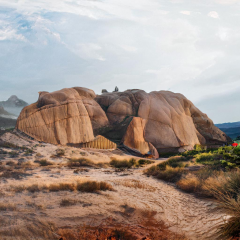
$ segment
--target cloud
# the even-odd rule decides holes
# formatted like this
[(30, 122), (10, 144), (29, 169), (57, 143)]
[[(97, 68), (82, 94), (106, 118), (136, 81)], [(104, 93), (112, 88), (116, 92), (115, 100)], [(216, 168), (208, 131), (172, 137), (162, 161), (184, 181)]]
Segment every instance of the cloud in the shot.
[(189, 11), (180, 11), (180, 13), (186, 15), (190, 15), (192, 13)]
[(21, 34), (17, 33), (17, 29), (14, 29), (9, 22), (3, 21), (0, 20), (0, 41), (9, 40), (16, 40), (25, 41), (25, 37)]
[(212, 11), (208, 13), (208, 16), (213, 18), (217, 18), (215, 19), (219, 18), (219, 14), (215, 11)]
[[(141, 88), (147, 91), (170, 89), (175, 92), (180, 92), (186, 96), (217, 122), (224, 119), (236, 118), (236, 114), (224, 104), (240, 83), (239, 63), (240, 59), (240, 28), (238, 23), (240, 19), (238, 9), (226, 3), (239, 4), (238, 0), (217, 0), (213, 1), (203, 0), (173, 0), (169, 1), (159, 0), (98, 0), (24, 0), (18, 1), (0, 0), (0, 69), (1, 73), (0, 86), (0, 100), (4, 100), (14, 93), (29, 102), (35, 101), (40, 90), (52, 91), (66, 87), (79, 86), (88, 87), (100, 93), (103, 88), (113, 90), (116, 85), (122, 90), (133, 88)], [(222, 116), (213, 109), (220, 109), (218, 105), (223, 106), (221, 112), (228, 111), (228, 115)], [(217, 18), (216, 22), (211, 18)]]
[(230, 5), (238, 3), (240, 3), (240, 0), (215, 0), (216, 3), (224, 5)]

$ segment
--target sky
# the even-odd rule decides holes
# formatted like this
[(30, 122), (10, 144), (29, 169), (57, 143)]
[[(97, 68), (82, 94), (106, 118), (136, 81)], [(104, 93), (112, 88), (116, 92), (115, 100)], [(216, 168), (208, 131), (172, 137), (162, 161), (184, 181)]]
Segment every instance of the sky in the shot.
[(167, 90), (183, 94), (216, 123), (240, 121), (240, 96), (240, 0), (50, 0), (0, 0), (0, 101), (8, 99), (13, 93), (30, 104), (37, 101), (39, 91), (53, 91), (68, 87), (80, 86), (90, 88), (100, 95), (102, 88), (112, 92), (117, 85), (121, 92), (128, 89), (142, 89), (147, 92), (154, 91)]

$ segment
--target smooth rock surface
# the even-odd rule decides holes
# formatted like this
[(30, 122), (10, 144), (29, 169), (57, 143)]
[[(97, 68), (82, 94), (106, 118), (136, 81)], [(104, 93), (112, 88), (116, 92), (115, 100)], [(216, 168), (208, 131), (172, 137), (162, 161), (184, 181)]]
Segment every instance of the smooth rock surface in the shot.
[(122, 92), (114, 92), (110, 93), (106, 92), (101, 95), (96, 96), (93, 90), (79, 87), (74, 88), (64, 89), (52, 93), (44, 92), (40, 92), (38, 101), (24, 108), (18, 119), (16, 128), (38, 140), (55, 144), (60, 144), (64, 145), (69, 144), (88, 143), (93, 141), (98, 134), (116, 142), (121, 143), (127, 147), (138, 151), (144, 154), (150, 154), (156, 157), (160, 152), (181, 151), (192, 149), (196, 144), (209, 145), (220, 145), (230, 140), (224, 133), (213, 124), (212, 120), (193, 105), (194, 104), (181, 94), (168, 91), (156, 91), (148, 93), (142, 90), (133, 89)]

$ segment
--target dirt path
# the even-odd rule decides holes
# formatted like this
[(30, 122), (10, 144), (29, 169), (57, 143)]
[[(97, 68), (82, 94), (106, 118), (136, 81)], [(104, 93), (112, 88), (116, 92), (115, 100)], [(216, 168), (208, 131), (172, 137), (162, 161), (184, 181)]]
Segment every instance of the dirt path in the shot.
[[(183, 233), (190, 239), (217, 239), (214, 235), (219, 224), (223, 223), (226, 214), (222, 213), (216, 209), (216, 205), (213, 201), (198, 199), (190, 194), (183, 193), (170, 184), (158, 180), (143, 174), (144, 168), (127, 170), (118, 172), (111, 168), (104, 168), (98, 169), (90, 168), (85, 172), (73, 173), (73, 170), (63, 165), (66, 160), (54, 159), (57, 164), (61, 163), (62, 165), (51, 166), (50, 168), (42, 167), (33, 167), (27, 171), (28, 175), (21, 179), (0, 179), (0, 187), (2, 194), (0, 197), (0, 202), (10, 202), (16, 204), (17, 211), (0, 213), (4, 219), (22, 219), (15, 222), (18, 224), (24, 224), (24, 217), (33, 222), (37, 219), (42, 219), (55, 223), (59, 226), (68, 226), (77, 225), (84, 222), (87, 223), (92, 220), (97, 221), (110, 217), (118, 222), (126, 223), (130, 224), (138, 222), (152, 212), (156, 221), (162, 220), (174, 231), (178, 233)], [(51, 192), (43, 191), (32, 193), (27, 192), (15, 193), (9, 192), (10, 186), (37, 184), (47, 184), (63, 182), (73, 182), (80, 180), (93, 180), (109, 182), (113, 185), (115, 191), (104, 192), (100, 194), (73, 192)], [(55, 152), (57, 147), (48, 145), (34, 147), (36, 152), (49, 156)], [(63, 198), (73, 199), (78, 202), (76, 205), (67, 207), (60, 207), (60, 203)], [(102, 159), (104, 153), (95, 153), (91, 153), (92, 159)], [(32, 161), (36, 160), (36, 155), (25, 157), (25, 161)], [(75, 149), (70, 148), (65, 151), (73, 154), (77, 154)], [(1, 161), (13, 161), (15, 159), (2, 159)], [(110, 156), (104, 156), (107, 162)]]

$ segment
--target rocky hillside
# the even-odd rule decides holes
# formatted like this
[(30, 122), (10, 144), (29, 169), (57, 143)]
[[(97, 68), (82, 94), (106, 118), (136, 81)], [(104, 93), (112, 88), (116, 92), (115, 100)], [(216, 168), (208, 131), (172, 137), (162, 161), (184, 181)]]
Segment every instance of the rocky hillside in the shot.
[(17, 96), (13, 95), (6, 101), (2, 101), (0, 102), (0, 106), (5, 107), (9, 107), (13, 108), (14, 107), (18, 107), (22, 108), (28, 105), (28, 103), (18, 98)]
[(167, 91), (156, 91), (148, 93), (142, 90), (129, 90), (122, 92), (104, 93), (101, 95), (96, 96), (93, 90), (79, 87), (75, 87), (50, 93), (46, 92), (41, 92), (37, 102), (24, 108), (18, 119), (16, 128), (21, 131), (38, 140), (55, 144), (79, 144), (94, 141), (96, 136), (101, 135), (125, 147), (143, 154), (150, 154), (156, 157), (162, 152), (182, 151), (193, 148), (197, 144), (207, 145), (222, 144), (229, 140), (225, 133), (215, 126), (212, 121), (208, 116), (195, 107), (192, 102), (180, 94)]

